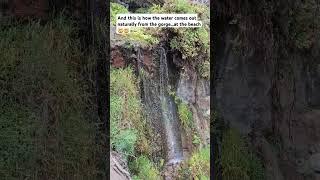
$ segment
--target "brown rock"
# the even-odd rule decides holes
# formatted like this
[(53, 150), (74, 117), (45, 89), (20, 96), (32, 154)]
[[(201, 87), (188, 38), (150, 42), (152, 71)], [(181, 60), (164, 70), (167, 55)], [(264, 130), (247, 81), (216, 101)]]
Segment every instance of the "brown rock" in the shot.
[(125, 61), (122, 54), (119, 50), (112, 50), (111, 53), (111, 65), (116, 68), (121, 68), (125, 67)]

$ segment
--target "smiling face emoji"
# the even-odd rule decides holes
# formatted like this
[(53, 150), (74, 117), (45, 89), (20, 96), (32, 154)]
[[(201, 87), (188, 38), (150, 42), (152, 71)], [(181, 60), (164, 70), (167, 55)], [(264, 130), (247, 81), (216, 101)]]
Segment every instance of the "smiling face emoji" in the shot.
[(117, 34), (123, 35), (127, 35), (130, 31), (128, 27), (120, 27), (122, 28), (117, 28), (117, 32), (116, 30)]

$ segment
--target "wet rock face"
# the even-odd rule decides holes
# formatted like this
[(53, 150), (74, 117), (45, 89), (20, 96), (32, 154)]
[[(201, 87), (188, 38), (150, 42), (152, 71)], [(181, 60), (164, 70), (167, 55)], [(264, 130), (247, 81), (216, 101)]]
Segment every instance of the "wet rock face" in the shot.
[(196, 79), (197, 81), (195, 74), (187, 73), (183, 73), (183, 72), (180, 74), (180, 78), (178, 83), (177, 94), (178, 97), (185, 102), (193, 104), (196, 100), (196, 93), (195, 95), (196, 89)]
[(199, 78), (195, 70), (186, 66), (185, 66), (184, 70), (181, 70), (180, 77), (177, 86), (177, 96), (184, 102), (188, 104), (193, 115), (193, 121), (199, 135), (204, 145), (205, 144), (209, 144), (210, 140), (210, 129), (209, 125), (210, 113), (210, 84), (208, 80), (203, 79)]

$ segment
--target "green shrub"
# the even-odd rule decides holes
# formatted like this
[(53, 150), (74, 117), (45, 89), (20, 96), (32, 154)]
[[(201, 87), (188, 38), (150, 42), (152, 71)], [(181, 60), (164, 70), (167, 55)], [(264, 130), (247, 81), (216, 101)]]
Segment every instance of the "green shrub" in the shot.
[(198, 14), (198, 18), (203, 22), (203, 26), (199, 28), (172, 28), (166, 29), (173, 35), (170, 41), (170, 47), (181, 52), (183, 59), (190, 60), (194, 60), (198, 59), (209, 60), (209, 28), (209, 9), (206, 5), (192, 4), (185, 0), (166, 0), (162, 8), (158, 5), (151, 7), (151, 12), (156, 13), (193, 13)]
[(179, 103), (178, 104), (178, 110), (179, 118), (183, 127), (186, 129), (188, 129), (192, 127), (193, 125), (193, 116), (191, 111), (186, 103), (182, 102), (181, 102)]
[(135, 43), (139, 43), (141, 47), (150, 47), (155, 45), (159, 43), (159, 42), (158, 38), (153, 35), (150, 31), (150, 29), (148, 30), (145, 28), (131, 28), (131, 32), (127, 35), (126, 36), (129, 41), (134, 44)]
[(234, 130), (230, 129), (224, 133), (222, 143), (222, 152), (221, 157), (222, 175), (224, 180), (258, 180), (256, 179), (263, 180), (264, 178), (264, 170), (262, 165), (259, 159), (250, 151), (246, 145), (245, 141), (241, 138), (240, 134)]
[(120, 132), (114, 137), (112, 144), (118, 152), (123, 152), (126, 157), (129, 155), (133, 155), (134, 153), (134, 149), (137, 138), (137, 134), (135, 130), (133, 129), (125, 129), (125, 130), (118, 131)]
[(188, 162), (190, 171), (193, 178), (196, 179), (202, 180), (207, 179), (209, 179), (210, 175), (210, 147), (205, 147), (207, 148), (203, 148), (192, 154)]
[(203, 57), (207, 60), (208, 60), (209, 54), (209, 33), (203, 28), (180, 28), (175, 30), (175, 35), (170, 42), (170, 47), (181, 52), (183, 60), (184, 59), (194, 60), (199, 57)]
[(116, 15), (119, 14), (125, 14), (130, 12), (122, 5), (117, 3), (110, 3), (110, 17), (111, 15), (110, 19), (112, 24), (115, 25), (116, 25)]
[(134, 165), (138, 171), (137, 175), (136, 175), (132, 178), (135, 180), (143, 180), (147, 179), (154, 180), (158, 180), (162, 179), (159, 171), (153, 163), (148, 158), (144, 156), (139, 156), (135, 161)]
[(194, 133), (192, 143), (195, 145), (200, 145), (201, 144), (201, 140), (199, 136), (195, 134)]
[[(129, 42), (131, 44), (138, 44), (143, 47), (149, 47), (159, 43), (158, 38), (153, 35), (152, 31), (149, 29), (137, 27), (131, 27), (130, 29), (130, 33), (126, 35), (123, 35), (125, 40)], [(112, 25), (116, 25), (116, 15), (119, 14), (125, 14), (130, 12), (123, 6), (119, 4), (115, 3), (111, 3), (110, 12), (111, 10), (111, 19)], [(141, 8), (137, 10), (138, 12), (141, 11), (140, 13), (146, 13), (147, 9), (143, 9)]]

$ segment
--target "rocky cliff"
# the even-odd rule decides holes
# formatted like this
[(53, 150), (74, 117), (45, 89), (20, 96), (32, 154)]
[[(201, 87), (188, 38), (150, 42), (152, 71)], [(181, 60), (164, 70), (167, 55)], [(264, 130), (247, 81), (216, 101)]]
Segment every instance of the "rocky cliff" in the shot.
[(267, 179), (319, 179), (319, 163), (317, 159), (320, 149), (316, 146), (320, 141), (320, 113), (320, 98), (319, 94), (320, 86), (320, 75), (319, 36), (320, 32), (319, 23), (319, 2), (310, 0), (290, 2), (284, 1), (263, 1), (258, 3), (250, 2), (242, 2), (236, 0), (227, 2), (217, 1), (214, 5), (217, 10), (215, 20), (216, 33), (215, 42), (215, 82), (213, 86), (215, 89), (214, 100), (216, 104), (216, 108), (225, 122), (251, 138), (252, 144), (256, 146), (256, 150), (261, 153), (267, 173)]

